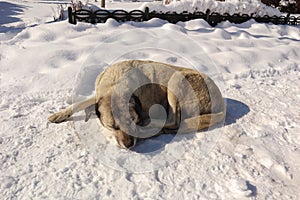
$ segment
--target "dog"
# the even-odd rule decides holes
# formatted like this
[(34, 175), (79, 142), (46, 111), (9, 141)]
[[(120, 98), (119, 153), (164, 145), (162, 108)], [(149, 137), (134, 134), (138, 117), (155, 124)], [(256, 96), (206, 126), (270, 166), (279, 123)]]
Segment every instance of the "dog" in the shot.
[(95, 84), (95, 95), (88, 99), (74, 104), (61, 111), (49, 116), (48, 121), (54, 123), (59, 123), (64, 121), (70, 117), (76, 112), (83, 110), (86, 112), (86, 122), (89, 118), (94, 110), (101, 124), (112, 132), (119, 146), (128, 149), (134, 147), (138, 138), (146, 138), (160, 134), (177, 134), (194, 132), (214, 126), (224, 121), (226, 112), (226, 107), (221, 92), (211, 78), (204, 74), (195, 70), (152, 61), (136, 60), (128, 60), (119, 62), (111, 65), (104, 70), (97, 78)]

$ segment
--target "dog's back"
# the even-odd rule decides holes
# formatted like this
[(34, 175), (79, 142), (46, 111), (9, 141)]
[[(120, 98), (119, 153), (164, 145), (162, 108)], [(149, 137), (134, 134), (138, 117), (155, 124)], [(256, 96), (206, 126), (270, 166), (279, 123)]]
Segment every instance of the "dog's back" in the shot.
[[(158, 104), (162, 106), (168, 112), (170, 108), (170, 98), (175, 98), (178, 103), (181, 121), (182, 120), (205, 114), (218, 113), (225, 113), (225, 105), (220, 91), (214, 82), (207, 76), (193, 69), (185, 68), (157, 62), (136, 60), (132, 60), (128, 61), (123, 61), (112, 65), (105, 70), (98, 78), (96, 82), (96, 102), (103, 101), (103, 98), (109, 96), (106, 101), (112, 101), (111, 98), (112, 93), (122, 93), (121, 97), (117, 98), (118, 103), (113, 104), (117, 107), (126, 107), (126, 102), (121, 103), (120, 99), (127, 95), (135, 97), (141, 104), (141, 109), (140, 113), (137, 113), (142, 119), (149, 118), (149, 110), (153, 105)], [(172, 92), (175, 95), (167, 95)], [(122, 108), (117, 112), (121, 113)]]
[[(133, 94), (139, 98), (140, 102), (143, 102), (144, 111), (148, 111), (152, 104), (160, 104), (166, 106), (167, 95), (167, 90), (172, 91), (172, 90), (183, 97), (191, 98), (191, 91), (195, 94), (200, 104), (201, 110), (198, 114), (216, 113), (224, 111), (225, 107), (221, 92), (211, 78), (204, 74), (192, 69), (180, 67), (158, 62), (137, 60), (131, 60), (119, 62), (110, 66), (98, 77), (95, 85), (96, 89), (96, 100), (108, 94), (111, 94), (111, 90), (114, 90), (116, 85), (121, 82), (128, 85), (128, 87), (135, 87), (133, 88), (127, 88), (123, 85), (122, 89), (129, 89)], [(189, 90), (183, 83), (183, 79), (185, 79), (193, 91)], [(171, 79), (172, 76), (177, 78)]]

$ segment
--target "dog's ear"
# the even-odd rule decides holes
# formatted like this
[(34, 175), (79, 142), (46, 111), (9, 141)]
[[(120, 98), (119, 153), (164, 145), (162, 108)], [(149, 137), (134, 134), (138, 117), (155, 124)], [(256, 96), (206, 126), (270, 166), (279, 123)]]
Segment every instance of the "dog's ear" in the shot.
[(139, 98), (134, 95), (132, 95), (129, 101), (129, 111), (131, 118), (136, 124), (140, 122), (142, 113), (142, 109), (141, 104)]
[(96, 104), (92, 104), (94, 105), (91, 105), (85, 108), (85, 114), (86, 114), (85, 118), (85, 122), (87, 122), (90, 118), (92, 115), (93, 114), (97, 113), (96, 112)]

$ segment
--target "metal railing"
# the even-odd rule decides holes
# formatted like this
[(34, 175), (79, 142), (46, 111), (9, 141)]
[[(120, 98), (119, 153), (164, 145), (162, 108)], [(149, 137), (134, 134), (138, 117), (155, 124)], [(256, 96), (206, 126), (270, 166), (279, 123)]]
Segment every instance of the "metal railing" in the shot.
[(269, 16), (257, 17), (253, 15), (241, 14), (235, 14), (231, 15), (226, 13), (224, 14), (215, 13), (208, 10), (205, 13), (201, 12), (195, 12), (191, 13), (187, 12), (178, 13), (174, 12), (165, 12), (167, 13), (153, 11), (149, 12), (149, 8), (145, 7), (145, 11), (137, 10), (128, 11), (122, 10), (114, 10), (112, 11), (99, 9), (99, 10), (94, 11), (83, 9), (74, 11), (69, 6), (68, 11), (69, 22), (72, 24), (76, 24), (79, 20), (79, 22), (98, 23), (104, 23), (110, 18), (114, 19), (119, 22), (132, 21), (140, 22), (149, 20), (153, 18), (157, 18), (161, 19), (166, 20), (171, 23), (176, 23), (180, 21), (187, 21), (195, 19), (203, 19), (208, 22), (211, 26), (215, 26), (219, 23), (227, 20), (232, 23), (240, 24), (252, 19), (260, 23), (286, 24), (289, 25), (300, 25), (300, 17), (291, 16), (288, 14), (285, 16)]

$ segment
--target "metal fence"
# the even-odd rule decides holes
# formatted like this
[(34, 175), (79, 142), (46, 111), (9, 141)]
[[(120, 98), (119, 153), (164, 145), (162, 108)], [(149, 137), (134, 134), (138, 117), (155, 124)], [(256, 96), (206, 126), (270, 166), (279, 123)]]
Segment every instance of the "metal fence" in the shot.
[(201, 12), (195, 12), (191, 13), (187, 12), (178, 13), (174, 12), (165, 12), (167, 13), (152, 11), (150, 13), (149, 8), (146, 7), (145, 11), (137, 10), (128, 11), (122, 10), (115, 10), (111, 11), (107, 10), (95, 10), (97, 11), (85, 10), (85, 9), (73, 11), (69, 6), (68, 11), (69, 22), (72, 24), (76, 24), (78, 20), (79, 22), (98, 23), (104, 23), (110, 18), (114, 19), (119, 22), (132, 21), (140, 22), (143, 21), (147, 21), (153, 18), (157, 18), (161, 19), (166, 20), (171, 23), (176, 23), (180, 21), (187, 21), (195, 19), (203, 19), (208, 22), (211, 26), (215, 26), (219, 23), (223, 21), (227, 21), (238, 24), (243, 23), (251, 19), (253, 19), (258, 22), (261, 23), (286, 24), (291, 25), (300, 25), (300, 16), (296, 17), (289, 14), (286, 16), (269, 16), (257, 17), (253, 15), (249, 15), (245, 14), (242, 15), (236, 14), (231, 15), (226, 13), (224, 14), (215, 13), (208, 10), (205, 13)]

